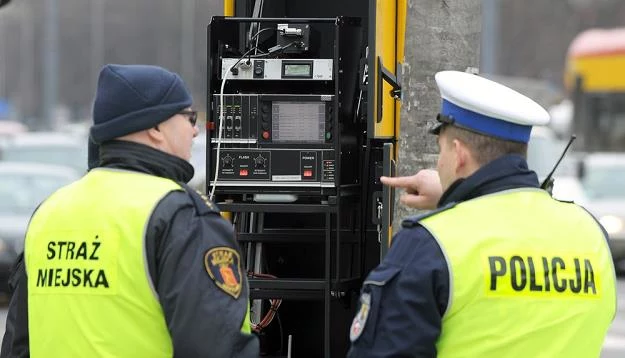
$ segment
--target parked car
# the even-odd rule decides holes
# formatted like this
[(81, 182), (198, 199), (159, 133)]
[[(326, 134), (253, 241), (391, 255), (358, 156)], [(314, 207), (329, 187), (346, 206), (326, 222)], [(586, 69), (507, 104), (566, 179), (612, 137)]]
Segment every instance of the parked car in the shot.
[(39, 204), (46, 198), (59, 188), (78, 179), (80, 175), (77, 171), (69, 167), (49, 165), (36, 163), (8, 162), (0, 161), (0, 288), (0, 292), (6, 292), (9, 272), (19, 253), (23, 251), (25, 233), (30, 217)]
[(87, 139), (80, 136), (57, 132), (27, 132), (15, 136), (10, 140), (5, 142), (0, 152), (0, 160), (16, 162), (32, 162), (55, 165), (69, 166), (82, 173), (87, 172)]
[(615, 263), (620, 271), (625, 271), (625, 153), (591, 153), (584, 158), (582, 168), (580, 172), (581, 180), (587, 198), (585, 206), (601, 223), (609, 235), (610, 239), (610, 246)]

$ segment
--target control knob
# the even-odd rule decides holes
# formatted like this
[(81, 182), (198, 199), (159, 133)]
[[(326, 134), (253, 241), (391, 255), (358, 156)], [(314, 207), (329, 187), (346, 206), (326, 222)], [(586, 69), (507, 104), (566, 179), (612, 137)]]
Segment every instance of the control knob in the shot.
[(254, 162), (255, 168), (259, 168), (260, 169), (265, 168), (266, 164), (266, 158), (262, 157), (264, 156), (259, 155), (258, 157), (254, 158)]
[(223, 169), (224, 168), (232, 168), (233, 166), (233, 161), (234, 159), (229, 155), (227, 155), (222, 158), (223, 163), (222, 164)]

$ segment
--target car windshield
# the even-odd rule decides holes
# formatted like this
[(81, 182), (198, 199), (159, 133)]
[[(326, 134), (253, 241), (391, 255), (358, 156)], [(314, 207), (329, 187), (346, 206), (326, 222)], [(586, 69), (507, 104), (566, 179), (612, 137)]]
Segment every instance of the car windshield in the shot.
[(0, 214), (24, 215), (31, 214), (38, 205), (46, 198), (56, 190), (62, 186), (67, 184), (69, 180), (68, 177), (39, 174), (2, 173), (0, 176), (1, 187), (0, 185)]
[(612, 165), (614, 166), (591, 166), (587, 167), (584, 179), (582, 183), (587, 196), (592, 199), (625, 198), (625, 186), (623, 179), (625, 176), (625, 166)]
[(69, 166), (81, 172), (86, 171), (87, 159), (86, 151), (78, 146), (64, 145), (38, 145), (36, 146), (9, 146), (3, 150), (2, 155), (3, 160), (15, 162), (34, 162), (48, 164)]

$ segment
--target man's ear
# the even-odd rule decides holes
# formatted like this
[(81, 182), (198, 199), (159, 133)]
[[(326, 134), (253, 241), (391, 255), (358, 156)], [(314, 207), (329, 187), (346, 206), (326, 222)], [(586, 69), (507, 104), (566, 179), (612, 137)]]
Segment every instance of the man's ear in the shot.
[(452, 143), (452, 147), (454, 152), (455, 160), (455, 169), (456, 173), (460, 173), (465, 169), (468, 164), (470, 160), (470, 152), (467, 146), (458, 139), (453, 139)]
[(164, 138), (163, 134), (158, 125), (153, 127), (146, 130), (146, 133), (149, 138), (156, 143), (158, 143), (163, 142)]

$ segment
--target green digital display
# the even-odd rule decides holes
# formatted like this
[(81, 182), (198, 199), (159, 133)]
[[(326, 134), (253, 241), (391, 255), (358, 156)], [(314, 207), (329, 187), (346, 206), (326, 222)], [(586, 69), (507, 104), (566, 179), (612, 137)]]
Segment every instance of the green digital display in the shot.
[(312, 77), (312, 64), (284, 64), (284, 77)]

